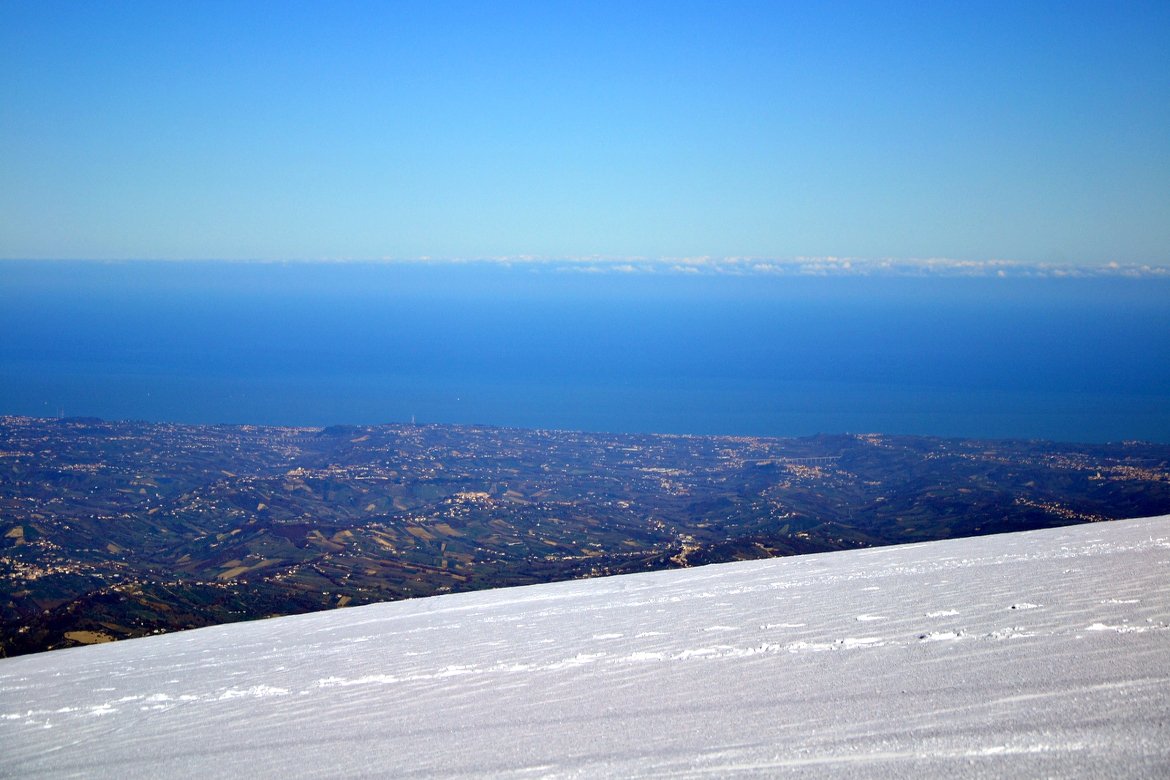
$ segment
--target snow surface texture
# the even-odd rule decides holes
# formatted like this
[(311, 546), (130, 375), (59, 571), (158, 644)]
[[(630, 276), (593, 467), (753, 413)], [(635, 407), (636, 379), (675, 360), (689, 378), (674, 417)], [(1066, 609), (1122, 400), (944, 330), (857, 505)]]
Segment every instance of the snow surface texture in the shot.
[(811, 776), (820, 777), (1169, 777), (1170, 772), (1170, 516), (940, 542), (787, 558), (445, 596), (210, 628), (0, 661), (0, 775), (8, 777), (504, 777)]

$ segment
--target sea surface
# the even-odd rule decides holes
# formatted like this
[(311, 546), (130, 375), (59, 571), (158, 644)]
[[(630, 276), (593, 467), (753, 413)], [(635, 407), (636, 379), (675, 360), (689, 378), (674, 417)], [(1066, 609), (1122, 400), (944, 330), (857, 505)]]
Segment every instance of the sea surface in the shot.
[(1084, 441), (1170, 441), (1170, 283), (1169, 279), (891, 276), (779, 277), (668, 273), (583, 272), (541, 263), (410, 263), (40, 262), (0, 261), (0, 414), (286, 425), (370, 424), (414, 421), (621, 432), (795, 436), (849, 431)]

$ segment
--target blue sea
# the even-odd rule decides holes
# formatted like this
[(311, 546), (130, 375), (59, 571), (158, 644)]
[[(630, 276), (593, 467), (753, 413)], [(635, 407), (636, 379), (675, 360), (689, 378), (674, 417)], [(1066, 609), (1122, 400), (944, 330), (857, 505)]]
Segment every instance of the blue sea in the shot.
[(599, 431), (789, 436), (850, 431), (1082, 441), (1170, 441), (1170, 280), (1151, 278), (987, 278), (896, 276), (819, 277), (562, 271), (548, 264), (434, 263), (24, 262), (0, 261), (0, 414), (212, 423), (307, 425), (433, 422)]

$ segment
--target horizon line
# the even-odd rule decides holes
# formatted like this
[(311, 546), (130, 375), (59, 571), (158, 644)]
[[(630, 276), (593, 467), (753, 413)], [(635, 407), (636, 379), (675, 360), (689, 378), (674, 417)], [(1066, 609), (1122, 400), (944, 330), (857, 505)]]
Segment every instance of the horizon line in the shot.
[(514, 255), (464, 257), (436, 257), (423, 255), (417, 257), (221, 258), (0, 258), (0, 263), (172, 264), (339, 265), (397, 265), (525, 267), (533, 271), (592, 274), (730, 276), (885, 276), (1078, 278), (1091, 277), (1170, 278), (1170, 265), (1135, 262), (1082, 263), (1003, 260), (969, 260), (940, 257), (924, 258), (870, 258), (827, 256), (793, 257), (717, 256), (663, 257), (590, 255), (570, 256)]

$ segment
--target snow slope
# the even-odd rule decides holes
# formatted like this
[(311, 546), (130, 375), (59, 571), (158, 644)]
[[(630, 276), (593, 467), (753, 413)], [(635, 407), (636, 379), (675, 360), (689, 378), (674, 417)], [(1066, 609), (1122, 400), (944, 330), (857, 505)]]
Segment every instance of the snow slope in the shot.
[(446, 596), (217, 627), (0, 661), (0, 775), (8, 777), (506, 777), (903, 777), (927, 773), (963, 777), (1168, 777), (1170, 765), (1170, 516), (914, 545), (787, 558)]

